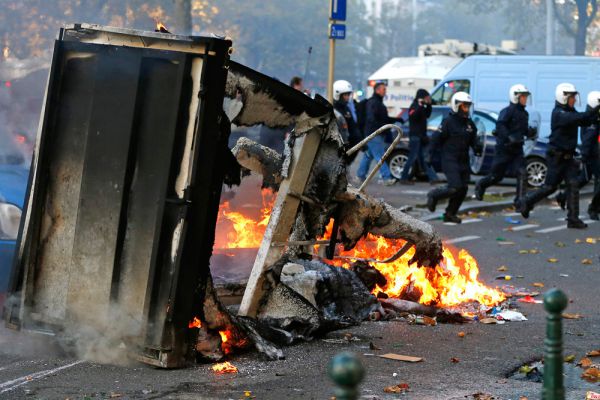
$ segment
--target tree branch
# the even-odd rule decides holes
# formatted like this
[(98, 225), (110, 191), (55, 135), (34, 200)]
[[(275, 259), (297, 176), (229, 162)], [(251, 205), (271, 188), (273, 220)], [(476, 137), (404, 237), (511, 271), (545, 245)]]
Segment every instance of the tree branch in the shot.
[(565, 18), (559, 10), (557, 6), (555, 1), (553, 1), (554, 13), (557, 19), (568, 35), (574, 37), (576, 36), (576, 32), (574, 29)]

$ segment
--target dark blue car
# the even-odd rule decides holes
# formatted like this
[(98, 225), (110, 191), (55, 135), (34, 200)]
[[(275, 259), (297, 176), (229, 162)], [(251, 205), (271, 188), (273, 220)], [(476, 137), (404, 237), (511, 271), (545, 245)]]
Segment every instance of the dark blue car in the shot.
[(12, 155), (7, 157), (0, 154), (0, 304), (6, 292), (14, 254), (24, 200), (28, 177), (28, 169), (24, 167), (23, 158), (18, 156)]
[[(481, 110), (474, 110), (472, 118), (478, 128), (478, 134), (484, 146), (484, 151), (482, 157), (471, 156), (471, 169), (473, 174), (484, 175), (490, 171), (493, 159), (496, 140), (494, 133), (496, 127), (497, 113)], [(540, 140), (526, 141), (525, 150), (527, 168), (528, 182), (530, 186), (537, 187), (543, 185), (547, 172), (546, 154), (547, 143)], [(390, 157), (389, 162), (391, 172), (394, 177), (399, 179), (405, 162), (408, 156), (408, 137), (402, 139), (398, 147)], [(428, 135), (431, 136), (433, 132), (437, 130), (443, 120), (450, 111), (450, 107), (444, 106), (434, 106), (428, 122)], [(441, 172), (441, 154), (434, 154), (432, 158), (432, 165), (437, 172)], [(507, 176), (516, 177), (516, 167)], [(403, 128), (405, 132), (409, 132), (407, 123)], [(420, 170), (416, 172), (420, 178), (422, 174)]]

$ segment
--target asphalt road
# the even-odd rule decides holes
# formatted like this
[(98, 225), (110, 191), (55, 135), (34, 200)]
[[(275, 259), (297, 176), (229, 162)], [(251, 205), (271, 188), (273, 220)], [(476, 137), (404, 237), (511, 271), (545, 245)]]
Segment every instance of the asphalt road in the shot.
[[(439, 324), (434, 327), (410, 325), (403, 321), (365, 323), (352, 329), (330, 333), (329, 338), (340, 338), (349, 332), (361, 340), (344, 343), (330, 343), (319, 340), (285, 348), (286, 360), (265, 363), (254, 353), (237, 356), (232, 361), (239, 369), (239, 374), (216, 376), (207, 364), (182, 370), (164, 371), (133, 363), (128, 366), (112, 366), (77, 360), (66, 355), (49, 338), (0, 330), (0, 399), (78, 399), (87, 398), (178, 399), (245, 399), (245, 390), (258, 399), (329, 399), (334, 391), (325, 373), (328, 360), (336, 353), (348, 350), (359, 354), (368, 372), (360, 391), (365, 399), (396, 399), (400, 395), (383, 393), (384, 387), (407, 382), (411, 391), (402, 397), (408, 399), (469, 399), (479, 392), (492, 394), (498, 399), (540, 398), (541, 384), (514, 380), (506, 377), (525, 362), (542, 358), (545, 326), (545, 314), (540, 304), (522, 304), (521, 310), (529, 320), (524, 322), (510, 322), (503, 325), (465, 324)], [(533, 282), (543, 282), (546, 288), (559, 287), (568, 294), (570, 301), (568, 312), (583, 314), (583, 319), (565, 321), (565, 354), (574, 354), (578, 360), (587, 352), (600, 347), (600, 290), (600, 244), (585, 243), (586, 238), (600, 238), (600, 223), (591, 224), (586, 231), (567, 230), (563, 212), (547, 204), (536, 209), (528, 221), (507, 211), (468, 219), (461, 225), (447, 225), (438, 220), (432, 222), (446, 240), (469, 251), (479, 262), (482, 279), (493, 286), (505, 283), (494, 279), (499, 273), (496, 268), (504, 264), (514, 279), (508, 283), (530, 288)], [(424, 362), (412, 364), (384, 359), (364, 354), (382, 354), (389, 352), (424, 357)], [(580, 382), (569, 378), (568, 399), (584, 399), (586, 390)], [(535, 249), (540, 251), (536, 254), (519, 254), (519, 250)], [(516, 244), (501, 246), (498, 236)], [(506, 217), (522, 222), (513, 225), (506, 222)], [(592, 259), (592, 265), (581, 264), (583, 258)], [(370, 341), (382, 350), (369, 350)], [(461, 331), (466, 333), (464, 339), (457, 335)], [(548, 258), (557, 258), (557, 262), (549, 263)], [(557, 247), (557, 242), (563, 242), (566, 247)]]

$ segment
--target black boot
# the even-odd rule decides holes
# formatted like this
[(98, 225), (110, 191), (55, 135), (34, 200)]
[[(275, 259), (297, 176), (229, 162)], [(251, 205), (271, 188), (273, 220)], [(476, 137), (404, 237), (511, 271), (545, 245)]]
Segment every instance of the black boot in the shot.
[(583, 229), (587, 228), (587, 224), (584, 223), (579, 217), (579, 190), (578, 185), (570, 185), (567, 194), (567, 227), (575, 229)]
[(475, 187), (475, 198), (480, 201), (484, 200), (483, 199), (488, 185), (486, 185), (487, 181), (487, 176), (478, 181)]
[(518, 199), (515, 202), (515, 207), (518, 212), (520, 212), (523, 218), (528, 219), (531, 212), (533, 208), (530, 204), (530, 202), (526, 195), (524, 198)]
[(428, 192), (427, 197), (427, 209), (431, 212), (435, 212), (436, 207), (439, 200), (446, 198), (451, 194), (450, 189), (446, 186), (442, 187), (438, 187)]
[(595, 220), (599, 220), (600, 200), (600, 178), (594, 178), (594, 192), (591, 203), (588, 208), (588, 212), (590, 219)]
[(450, 222), (458, 224), (459, 224), (463, 221), (457, 215), (453, 214), (444, 213), (443, 216), (443, 222)]

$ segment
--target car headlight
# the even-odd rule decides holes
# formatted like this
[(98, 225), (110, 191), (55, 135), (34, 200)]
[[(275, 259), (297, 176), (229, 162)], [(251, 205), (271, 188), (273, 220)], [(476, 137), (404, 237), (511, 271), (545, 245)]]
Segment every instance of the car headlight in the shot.
[(22, 211), (16, 206), (12, 204), (4, 203), (0, 203), (0, 239), (9, 240), (16, 240), (18, 234), (19, 226)]

